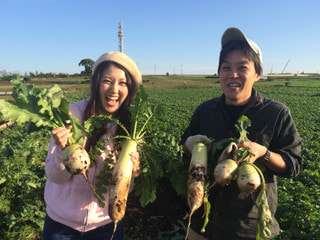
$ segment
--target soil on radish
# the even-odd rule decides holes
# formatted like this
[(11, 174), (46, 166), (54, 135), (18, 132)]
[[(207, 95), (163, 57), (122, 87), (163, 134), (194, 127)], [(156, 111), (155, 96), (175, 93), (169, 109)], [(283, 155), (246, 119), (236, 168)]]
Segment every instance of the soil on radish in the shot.
[(171, 239), (179, 233), (184, 238), (186, 232), (183, 227), (179, 222), (183, 222), (184, 226), (187, 226), (187, 220), (186, 216), (189, 212), (189, 208), (184, 200), (176, 194), (174, 189), (173, 189), (168, 181), (162, 180), (159, 184), (157, 192), (157, 199), (152, 203), (148, 205), (144, 208), (140, 206), (138, 198), (134, 196), (134, 193), (130, 193), (128, 199), (126, 212), (124, 218), (125, 230), (125, 234), (129, 239), (136, 240), (151, 239), (155, 240), (159, 239), (164, 240)]

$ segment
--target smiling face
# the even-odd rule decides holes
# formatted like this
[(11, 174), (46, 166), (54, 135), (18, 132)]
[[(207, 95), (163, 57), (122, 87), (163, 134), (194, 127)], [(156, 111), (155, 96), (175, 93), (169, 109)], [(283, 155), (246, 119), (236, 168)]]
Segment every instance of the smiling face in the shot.
[(108, 114), (115, 116), (117, 112), (128, 95), (128, 85), (125, 72), (121, 69), (117, 67), (113, 64), (112, 64), (103, 71), (100, 77), (99, 82), (99, 90), (100, 100), (101, 106), (103, 113)]
[(251, 95), (252, 89), (254, 82), (258, 81), (261, 76), (260, 74), (256, 73), (254, 62), (248, 59), (245, 55), (242, 50), (235, 50), (228, 53), (228, 55), (224, 59), (221, 65), (220, 72), (220, 80), (221, 86), (226, 98), (226, 104), (231, 105), (242, 105), (247, 103)]

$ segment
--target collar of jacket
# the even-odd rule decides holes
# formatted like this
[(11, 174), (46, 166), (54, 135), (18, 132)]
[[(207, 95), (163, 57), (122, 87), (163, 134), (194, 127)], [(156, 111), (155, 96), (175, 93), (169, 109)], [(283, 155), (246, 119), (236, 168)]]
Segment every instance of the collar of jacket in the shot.
[[(259, 102), (262, 103), (262, 97), (260, 93), (256, 90), (253, 87), (252, 90), (251, 96), (248, 103), (245, 105), (252, 106)], [(225, 105), (225, 94), (222, 94), (220, 97), (220, 104)]]

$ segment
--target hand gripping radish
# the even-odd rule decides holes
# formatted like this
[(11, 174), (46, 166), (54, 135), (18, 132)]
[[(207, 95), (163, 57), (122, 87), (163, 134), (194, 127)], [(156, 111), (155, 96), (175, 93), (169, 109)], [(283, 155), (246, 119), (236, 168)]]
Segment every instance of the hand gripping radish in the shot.
[(192, 155), (189, 167), (189, 172), (187, 186), (187, 197), (188, 203), (190, 210), (188, 227), (186, 237), (187, 240), (188, 236), (191, 222), (191, 218), (193, 214), (202, 204), (204, 199), (205, 185), (205, 179), (207, 168), (207, 148), (205, 144), (201, 142), (194, 144), (192, 151)]

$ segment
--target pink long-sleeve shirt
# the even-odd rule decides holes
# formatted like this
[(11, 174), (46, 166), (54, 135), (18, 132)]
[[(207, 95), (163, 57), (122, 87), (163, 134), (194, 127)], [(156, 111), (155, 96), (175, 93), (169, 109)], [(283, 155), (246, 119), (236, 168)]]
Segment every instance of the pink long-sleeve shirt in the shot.
[[(103, 208), (99, 207), (98, 200), (94, 195), (92, 190), (82, 175), (71, 175), (66, 169), (62, 161), (62, 151), (55, 143), (53, 137), (51, 136), (49, 145), (47, 158), (45, 164), (45, 171), (47, 178), (45, 188), (44, 197), (46, 204), (46, 210), (48, 215), (54, 220), (65, 225), (82, 232), (88, 231), (109, 223), (112, 221), (109, 216), (108, 209), (109, 196), (108, 192), (104, 195), (106, 206)], [(94, 186), (96, 179), (94, 178), (98, 175), (104, 164), (104, 160), (114, 147), (114, 141), (108, 141), (105, 145), (106, 150), (98, 157), (98, 163), (88, 170), (88, 178)], [(87, 99), (70, 105), (69, 108), (70, 114), (78, 117), (82, 125), (84, 121), (84, 112), (89, 100)], [(103, 137), (115, 136), (117, 125), (111, 124), (107, 132)]]

